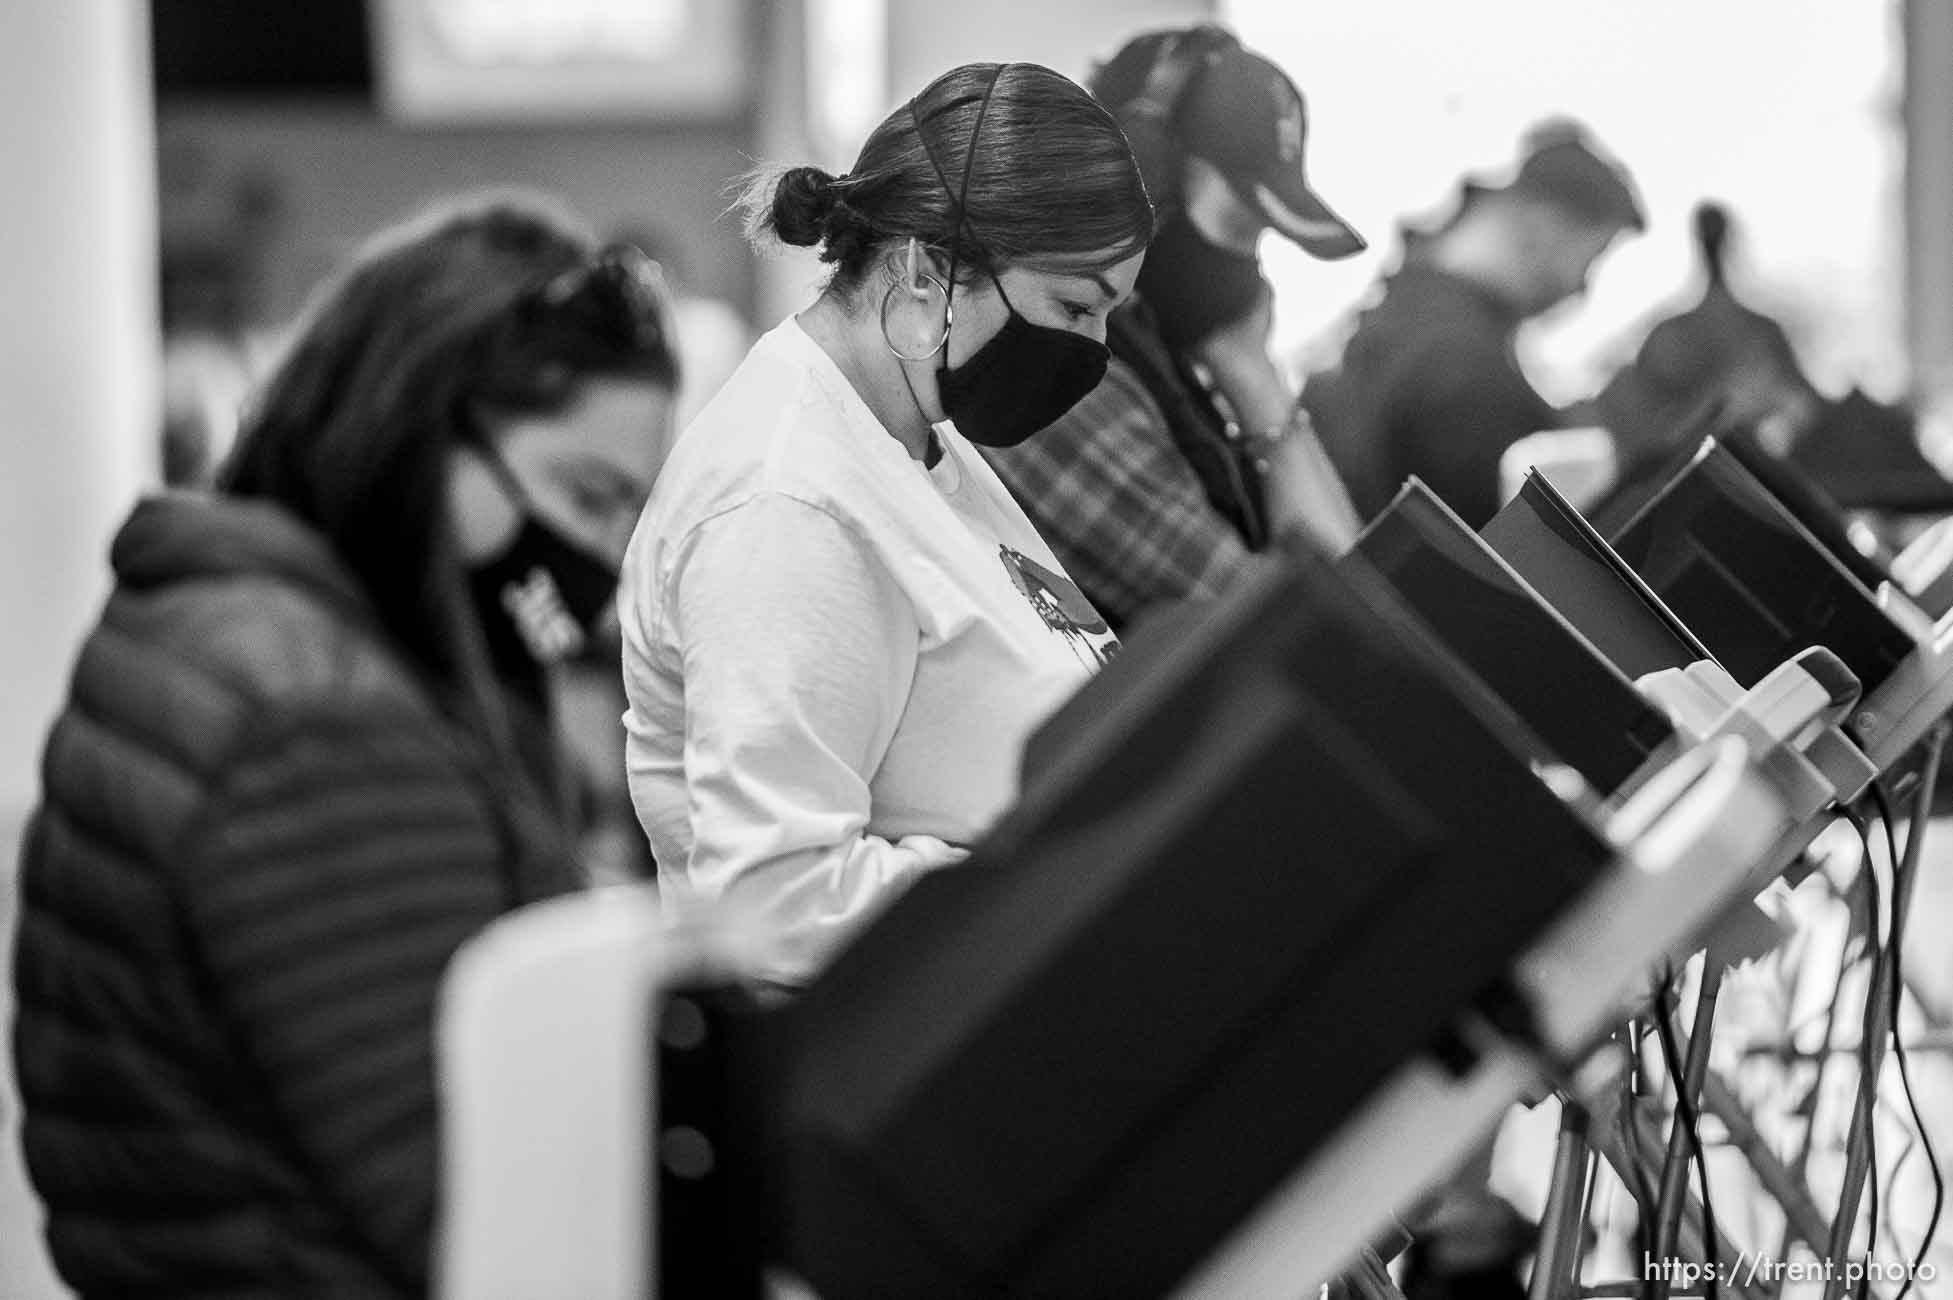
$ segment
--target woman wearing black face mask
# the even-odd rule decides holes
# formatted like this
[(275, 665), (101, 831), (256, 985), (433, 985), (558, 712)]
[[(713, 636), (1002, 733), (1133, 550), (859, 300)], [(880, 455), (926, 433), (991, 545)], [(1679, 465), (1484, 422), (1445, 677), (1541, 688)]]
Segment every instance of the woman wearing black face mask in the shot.
[(321, 297), (251, 410), (214, 496), (162, 496), (139, 504), (114, 543), (115, 592), (84, 650), (47, 750), (45, 795), (23, 846), (15, 1045), (24, 1108), (24, 1145), (57, 1266), (80, 1295), (424, 1295), (436, 1176), (433, 1004), (444, 967), (461, 942), (509, 908), (580, 884), (541, 741), (531, 743), (541, 659), (571, 651), (602, 613), (624, 538), (661, 458), (675, 371), (661, 320), (628, 253), (602, 254), (557, 214), (524, 200), (475, 202), (384, 238)]
[(622, 594), (630, 785), (674, 908), (729, 898), (768, 915), (782, 940), (777, 980), (806, 980), (863, 917), (919, 872), (950, 864), (1014, 797), (1025, 736), (1113, 650), (1110, 633), (973, 446), (1010, 445), (1068, 410), (1103, 374), (1105, 316), (1130, 290), (1153, 225), (1144, 187), (1118, 125), (1076, 85), (1043, 67), (989, 64), (960, 67), (935, 81), (873, 131), (844, 177), (801, 166), (756, 181), (749, 206), (753, 231), (819, 249), (836, 271), (815, 303), (768, 334), (685, 434), (631, 546)]

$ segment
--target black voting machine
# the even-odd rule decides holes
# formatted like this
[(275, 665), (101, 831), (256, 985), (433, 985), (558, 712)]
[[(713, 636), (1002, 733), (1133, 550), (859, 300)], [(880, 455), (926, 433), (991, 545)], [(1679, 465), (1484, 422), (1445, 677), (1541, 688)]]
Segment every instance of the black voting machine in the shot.
[(1481, 538), (1582, 635), (1631, 679), (1713, 658), (1711, 652), (1544, 477), (1532, 473), (1519, 492), (1481, 531)]
[[(1846, 508), (1819, 482), (1797, 466), (1767, 452), (1753, 431), (1737, 428), (1716, 431), (1712, 448), (1698, 443), (1670, 458), (1660, 475), (1634, 489), (1625, 489), (1598, 509), (1613, 518), (1616, 532), (1637, 516), (1662, 489), (1689, 471), (1700, 458), (1732, 459), (1867, 590), (1876, 591), (1881, 583), (1894, 581), (1893, 567), (1899, 558), (1870, 533), (1855, 537), (1846, 522)], [(1942, 583), (1912, 595), (1924, 614), (1936, 619), (1953, 610), (1953, 584)]]
[(1614, 548), (1703, 639), (1738, 682), (1749, 686), (1799, 651), (1818, 644), (1830, 648), (1858, 678), (1865, 693), (1873, 692), (1917, 646), (1878, 604), (1874, 593), (1722, 444), (1711, 440), (1611, 538)]
[(1178, 629), (1141, 639), (1056, 718), (1028, 773), (1024, 797), (963, 868), (931, 874), (888, 910), (789, 1011), (771, 1168), (782, 1259), (824, 1295), (1161, 1294), (1189, 1272), (1407, 1056), (1456, 1048), (1447, 1027), (1464, 1011), (1524, 1020), (1500, 994), (1505, 965), (1611, 861), (1594, 829), (1532, 773), (1544, 750), (1484, 686), (1436, 649), (1428, 630), (1372, 581), (1310, 561), (1281, 563)]
[(1372, 564), (1458, 658), (1512, 707), (1554, 752), (1604, 795), (1618, 790), (1674, 732), (1662, 710), (1635, 690), (1631, 677), (1607, 657), (1419, 481), (1413, 478), (1364, 532), (1347, 562)]

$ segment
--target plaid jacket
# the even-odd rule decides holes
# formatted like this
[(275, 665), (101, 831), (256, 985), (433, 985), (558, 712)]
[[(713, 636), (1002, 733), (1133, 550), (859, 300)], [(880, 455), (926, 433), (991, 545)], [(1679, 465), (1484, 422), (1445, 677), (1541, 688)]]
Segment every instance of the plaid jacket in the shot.
[(1210, 502), (1202, 482), (1176, 444), (1162, 408), (1130, 365), (1115, 356), (1102, 383), (1059, 421), (1013, 449), (985, 449), (986, 456), (1084, 593), (1115, 628), (1126, 625), (1146, 607), (1169, 600), (1216, 596), (1251, 555), (1239, 532)]

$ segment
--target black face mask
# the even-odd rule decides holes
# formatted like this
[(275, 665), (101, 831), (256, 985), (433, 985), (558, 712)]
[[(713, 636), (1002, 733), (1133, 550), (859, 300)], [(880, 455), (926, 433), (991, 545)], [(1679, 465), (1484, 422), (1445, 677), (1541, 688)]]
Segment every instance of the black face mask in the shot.
[(1182, 212), (1162, 223), (1149, 249), (1136, 283), (1139, 295), (1153, 309), (1162, 339), (1175, 348), (1191, 347), (1223, 327), (1242, 320), (1253, 311), (1264, 289), (1258, 257), (1212, 244)]
[(506, 675), (517, 675), (522, 667), (555, 663), (575, 657), (589, 648), (615, 597), (620, 575), (615, 565), (567, 537), (543, 520), (509, 469), (491, 452), (484, 456), (523, 513), (523, 523), (507, 546), (469, 574), (471, 593), (496, 667)]
[(1004, 325), (971, 356), (955, 367), (947, 365), (947, 338), (944, 344), (945, 361), (936, 373), (943, 410), (970, 442), (992, 448), (1014, 447), (1057, 420), (1100, 384), (1109, 365), (1109, 348), (1097, 340), (1059, 328), (1035, 324), (1016, 311), (993, 274), (993, 280), (1010, 313)]

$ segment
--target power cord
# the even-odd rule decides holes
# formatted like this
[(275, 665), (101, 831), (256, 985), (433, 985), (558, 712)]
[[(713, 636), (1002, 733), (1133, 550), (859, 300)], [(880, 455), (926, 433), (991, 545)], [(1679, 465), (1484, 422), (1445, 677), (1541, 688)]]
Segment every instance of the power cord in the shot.
[[(1850, 816), (1864, 843), (1864, 867), (1861, 873), (1866, 895), (1866, 935), (1864, 948), (1869, 967), (1866, 1001), (1861, 1020), (1858, 1046), (1860, 1071), (1858, 1090), (1865, 1114), (1864, 1139), (1867, 1162), (1866, 1184), (1869, 1214), (1866, 1253), (1867, 1264), (1876, 1258), (1879, 1215), (1879, 1176), (1876, 1139), (1878, 1082), (1874, 1059), (1874, 1017), (1880, 994), (1877, 977), (1881, 966), (1879, 938), (1880, 891), (1870, 828), (1864, 819), (1855, 814)], [(1863, 1300), (1869, 1295), (1869, 1267), (1863, 1270), (1856, 1284), (1856, 1295)], [(1895, 844), (1889, 821), (1885, 826), (1889, 854)], [(1893, 868), (1896, 875), (1898, 858), (1893, 857)]]
[[(1663, 971), (1654, 1004), (1656, 1028), (1666, 1069), (1675, 1089), (1679, 1122), (1684, 1123), (1701, 1190), (1707, 1271), (1707, 1300), (1719, 1300), (1720, 1259), (1718, 1233), (1712, 1203), (1706, 1157), (1700, 1134), (1700, 1117), (1693, 1099), (1689, 1096), (1685, 1074), (1668, 1008), (1674, 978), (1672, 968)], [(1665, 1217), (1667, 1207), (1660, 1207)]]
[[(1905, 1300), (1924, 1264), (1937, 1233), (1945, 1202), (1944, 1174), (1915, 1094), (1900, 1016), (1903, 988), (1903, 937), (1911, 909), (1899, 875), (1902, 862), (1910, 864), (1909, 871), (1918, 872), (1914, 839), (1926, 832), (1918, 814), (1908, 829), (1905, 856), (1893, 855), (1893, 904), (1886, 947), (1890, 957), (1890, 976), (1885, 991), (1889, 1004), (1892, 1047), (1911, 1118), (1919, 1136), (1919, 1144), (1928, 1164), (1934, 1189), (1932, 1207), (1926, 1228), (1896, 1300)], [(1888, 793), (1876, 781), (1870, 790), (1894, 850), (1896, 837), (1893, 831), (1894, 818)], [(1937, 784), (1939, 750), (1944, 733), (1936, 733), (1926, 769), (1928, 781)], [(1935, 790), (1923, 786), (1917, 806), (1922, 811), (1930, 808)]]
[[(1630, 1068), (1623, 1085), (1623, 1096), (1615, 1117), (1627, 1163), (1634, 1179), (1636, 1204), (1635, 1229), (1636, 1248), (1642, 1260), (1652, 1262), (1654, 1245), (1653, 1224), (1658, 1221), (1661, 1211), (1657, 1195), (1642, 1161), (1639, 1135), (1633, 1123), (1634, 1105), (1639, 1096), (1636, 1081), (1642, 1067), (1639, 1030), (1635, 1023), (1630, 1023)], [(1644, 1267), (1641, 1290), (1643, 1300), (1655, 1300), (1657, 1270)]]

